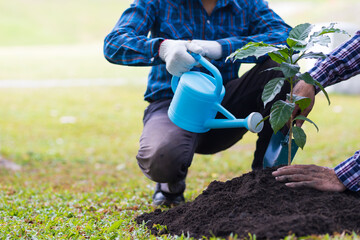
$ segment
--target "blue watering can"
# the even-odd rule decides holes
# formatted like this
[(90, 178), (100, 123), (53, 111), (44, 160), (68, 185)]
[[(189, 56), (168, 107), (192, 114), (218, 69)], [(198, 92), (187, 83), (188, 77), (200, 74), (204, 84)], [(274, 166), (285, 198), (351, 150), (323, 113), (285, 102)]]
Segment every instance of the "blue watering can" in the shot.
[[(215, 128), (233, 128), (244, 127), (252, 132), (257, 133), (261, 131), (263, 127), (262, 116), (260, 113), (254, 112), (244, 119), (238, 119), (221, 105), (225, 92), (221, 75), (218, 69), (202, 56), (194, 53), (190, 53), (195, 59), (199, 63), (212, 73), (214, 77), (201, 72), (191, 71), (185, 73), (180, 77), (173, 76), (172, 79), (171, 85), (174, 95), (168, 110), (168, 115), (171, 121), (176, 125), (188, 131), (198, 133), (203, 133)], [(217, 112), (221, 113), (228, 119), (215, 119)]]

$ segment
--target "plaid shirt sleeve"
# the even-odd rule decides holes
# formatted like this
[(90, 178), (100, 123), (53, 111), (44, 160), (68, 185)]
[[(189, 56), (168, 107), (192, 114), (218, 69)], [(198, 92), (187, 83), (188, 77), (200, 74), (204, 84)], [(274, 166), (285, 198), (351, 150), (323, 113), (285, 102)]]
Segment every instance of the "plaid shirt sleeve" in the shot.
[[(343, 44), (329, 54), (328, 57), (323, 60), (318, 61), (315, 65), (309, 72), (312, 77), (319, 82), (325, 87), (329, 86), (348, 79), (360, 73), (360, 31), (358, 31), (355, 36), (348, 41)], [(321, 90), (316, 86), (316, 93)]]
[(339, 179), (346, 187), (347, 188), (352, 191), (359, 191), (360, 189), (360, 150), (354, 154), (354, 155), (338, 165), (334, 169), (336, 174)]
[(155, 20), (155, 12), (158, 11), (157, 1), (140, 1), (136, 0), (122, 15), (118, 22), (111, 33), (107, 35), (104, 41), (104, 56), (109, 62), (117, 64), (143, 66), (155, 65), (161, 63), (158, 51), (160, 43), (165, 39), (161, 38), (149, 38), (148, 34), (152, 25)]
[[(329, 54), (328, 57), (323, 60), (318, 61), (315, 65), (309, 72), (312, 77), (323, 85), (324, 87), (329, 86), (348, 79), (360, 73), (360, 31), (358, 31), (353, 38), (343, 44)], [(354, 155), (335, 167), (335, 172), (341, 182), (351, 191), (360, 191), (360, 149)], [(316, 93), (321, 90), (316, 86)]]

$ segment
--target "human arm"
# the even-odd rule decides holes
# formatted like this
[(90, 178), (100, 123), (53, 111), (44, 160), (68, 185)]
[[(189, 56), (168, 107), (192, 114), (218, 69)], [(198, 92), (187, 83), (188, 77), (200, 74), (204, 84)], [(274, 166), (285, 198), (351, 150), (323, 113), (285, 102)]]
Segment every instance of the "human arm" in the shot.
[(138, 0), (133, 3), (127, 10), (125, 10), (121, 17), (111, 32), (106, 37), (104, 41), (104, 56), (109, 62), (117, 64), (128, 65), (146, 66), (160, 64), (162, 61), (159, 56), (159, 50), (160, 43), (165, 39), (160, 37), (156, 38), (149, 38), (148, 36), (149, 32), (155, 21), (156, 12), (158, 7), (157, 5), (157, 1), (150, 1)]
[[(333, 85), (339, 82), (344, 81), (360, 73), (360, 30), (351, 39), (344, 43), (334, 50), (323, 60), (319, 60), (311, 70), (309, 70), (310, 75), (322, 85), (325, 87)], [(316, 86), (316, 93), (321, 90)]]
[[(154, 1), (136, 0), (123, 14), (113, 30), (105, 39), (104, 50), (104, 54), (107, 60), (116, 64), (143, 66), (160, 64), (165, 62), (166, 68), (171, 75), (179, 76), (183, 73), (188, 71), (195, 65), (196, 61), (188, 52), (188, 41), (175, 39), (166, 39), (162, 37), (152, 38), (148, 37), (150, 29), (158, 31), (159, 27), (154, 27), (157, 25), (156, 20), (156, 15), (159, 11), (160, 6)], [(194, 52), (198, 54), (198, 46), (194, 46)]]
[[(360, 30), (354, 37), (340, 46), (329, 54), (327, 58), (318, 61), (313, 68), (309, 70), (309, 74), (317, 81), (325, 87), (329, 86), (348, 79), (360, 73)], [(293, 112), (293, 118), (299, 115), (307, 116), (312, 109), (315, 101), (315, 94), (319, 92), (321, 89), (310, 84), (305, 83), (305, 82), (301, 80), (294, 86), (294, 94), (299, 96), (311, 98), (311, 103), (302, 113), (298, 106), (296, 106)], [(299, 128), (303, 124), (304, 120), (297, 120), (296, 124)]]

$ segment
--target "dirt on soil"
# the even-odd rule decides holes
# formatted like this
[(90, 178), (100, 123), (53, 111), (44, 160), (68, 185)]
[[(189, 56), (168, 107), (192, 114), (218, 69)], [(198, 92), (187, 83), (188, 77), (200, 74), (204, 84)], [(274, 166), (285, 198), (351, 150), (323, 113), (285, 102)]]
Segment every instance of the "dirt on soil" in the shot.
[[(232, 233), (240, 238), (249, 237), (249, 233), (255, 234), (257, 239), (281, 239), (288, 235), (303, 236), (342, 233), (360, 232), (360, 193), (347, 191), (340, 193), (323, 192), (308, 188), (294, 189), (288, 188), (282, 183), (276, 182), (271, 173), (274, 169), (265, 169), (267, 170), (254, 171), (225, 182), (213, 181), (195, 200), (164, 211), (157, 209), (153, 212), (140, 215), (136, 218), (136, 222), (140, 224), (144, 221), (153, 234), (157, 235), (166, 233), (173, 235), (184, 235), (196, 238), (216, 236), (225, 238)], [(153, 224), (167, 225), (167, 231), (157, 229)]]

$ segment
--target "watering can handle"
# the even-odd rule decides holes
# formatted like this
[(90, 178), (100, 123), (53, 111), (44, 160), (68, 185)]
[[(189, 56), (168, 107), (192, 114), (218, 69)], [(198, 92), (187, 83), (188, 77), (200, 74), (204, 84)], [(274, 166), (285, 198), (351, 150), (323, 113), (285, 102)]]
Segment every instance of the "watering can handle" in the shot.
[[(216, 86), (216, 89), (215, 90), (217, 95), (220, 96), (222, 90), (223, 84), (222, 77), (218, 69), (202, 56), (198, 54), (191, 52), (188, 53), (197, 61), (197, 62), (203, 66), (212, 73), (215, 79), (216, 80), (212, 83)], [(171, 87), (174, 93), (176, 89), (180, 78), (181, 77), (174, 76), (173, 77), (172, 76)]]
[(178, 85), (179, 81), (180, 78), (176, 76), (173, 76), (171, 82), (171, 87), (173, 92), (175, 93), (176, 89)]

